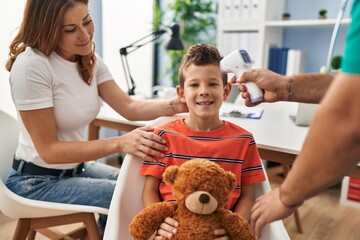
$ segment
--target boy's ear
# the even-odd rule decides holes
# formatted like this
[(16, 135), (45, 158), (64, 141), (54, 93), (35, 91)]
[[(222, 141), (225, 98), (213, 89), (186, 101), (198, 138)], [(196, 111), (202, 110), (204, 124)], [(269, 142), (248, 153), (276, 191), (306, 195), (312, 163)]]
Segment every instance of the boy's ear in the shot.
[(227, 83), (225, 87), (224, 88), (223, 99), (224, 101), (227, 100), (227, 99), (229, 96), (231, 92), (232, 86), (232, 84), (231, 83)]
[(176, 88), (177, 95), (179, 96), (180, 100), (182, 103), (186, 103), (184, 94), (184, 90), (181, 86), (180, 88), (180, 85), (177, 85)]

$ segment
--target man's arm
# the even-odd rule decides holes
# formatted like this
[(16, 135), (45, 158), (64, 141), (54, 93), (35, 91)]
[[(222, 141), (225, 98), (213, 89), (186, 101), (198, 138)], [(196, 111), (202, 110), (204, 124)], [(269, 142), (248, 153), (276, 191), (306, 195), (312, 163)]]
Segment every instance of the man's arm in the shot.
[(325, 95), (333, 79), (333, 76), (327, 74), (313, 73), (307, 74), (302, 74), (285, 77), (287, 81), (286, 89), (285, 93), (280, 100), (281, 101), (301, 102), (306, 103), (319, 103)]
[[(292, 75), (294, 76), (284, 76), (265, 69), (256, 69), (251, 72), (244, 72), (240, 79), (232, 78), (230, 82), (235, 83), (235, 82), (244, 83), (252, 81), (264, 91), (264, 102), (290, 101), (294, 102), (315, 103), (319, 103), (327, 91), (333, 79), (333, 76), (326, 74), (315, 73)], [(245, 100), (246, 106), (251, 106), (249, 99), (250, 96), (243, 84), (239, 84), (238, 90), (242, 92), (242, 96)]]
[[(360, 159), (360, 96), (359, 92), (360, 86), (360, 75), (341, 74), (336, 79), (324, 99), (315, 116), (304, 144), (301, 152), (295, 162), (293, 167), (281, 187), (281, 199), (286, 205), (291, 206), (295, 205), (314, 195), (328, 187), (345, 175), (353, 168)], [(301, 182), (301, 187), (298, 186)]]
[(256, 200), (251, 212), (251, 222), (255, 235), (259, 237), (262, 229), (267, 223), (287, 217), (305, 200), (315, 195), (330, 186), (351, 170), (360, 159), (360, 96), (359, 92), (360, 86), (360, 75), (348, 75), (339, 75), (334, 81), (322, 102), (311, 124), (308, 135), (302, 149), (295, 162), (291, 170), (280, 187), (261, 196)]

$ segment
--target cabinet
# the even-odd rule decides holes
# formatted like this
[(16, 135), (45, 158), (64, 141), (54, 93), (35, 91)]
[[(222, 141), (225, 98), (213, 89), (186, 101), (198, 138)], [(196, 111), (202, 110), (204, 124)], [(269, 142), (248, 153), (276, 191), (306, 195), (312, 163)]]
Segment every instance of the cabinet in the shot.
[[(329, 45), (333, 27), (336, 21), (337, 13), (340, 6), (340, 1), (323, 1), (324, 8), (331, 10), (332, 15), (327, 19), (315, 19), (319, 6), (314, 6), (313, 1), (301, 1), (301, 4), (315, 12), (314, 18), (309, 20), (307, 16), (301, 19), (302, 10), (294, 9), (288, 9), (290, 0), (219, 0), (217, 28), (217, 41), (220, 52), (224, 55), (238, 48), (242, 48), (246, 49), (254, 60), (254, 67), (268, 68), (269, 48), (273, 46), (298, 49), (305, 52), (306, 56), (306, 63), (305, 72), (310, 72), (319, 71), (320, 67), (325, 64)], [(344, 42), (350, 20), (345, 13), (340, 33), (335, 54), (342, 54)], [(294, 12), (301, 16), (297, 19), (291, 20), (282, 20), (282, 15), (285, 11)], [(346, 8), (350, 8), (351, 2)]]

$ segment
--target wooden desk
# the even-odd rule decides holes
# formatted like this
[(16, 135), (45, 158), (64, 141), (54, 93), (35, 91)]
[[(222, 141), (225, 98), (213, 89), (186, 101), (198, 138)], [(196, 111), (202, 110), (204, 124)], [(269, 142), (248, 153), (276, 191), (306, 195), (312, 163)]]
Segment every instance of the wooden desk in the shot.
[[(281, 102), (277, 103), (263, 104), (259, 107), (264, 107), (264, 112), (261, 119), (248, 119), (228, 117), (223, 117), (223, 119), (234, 123), (244, 128), (253, 134), (262, 159), (271, 161), (291, 166), (301, 149), (309, 128), (305, 127), (296, 126), (289, 116), (295, 114), (297, 107), (297, 103)], [(89, 126), (89, 140), (99, 139), (99, 131), (101, 127), (109, 128), (127, 132), (139, 127), (147, 125), (148, 121), (128, 121), (109, 107), (102, 107), (96, 119), (91, 122)], [(348, 176), (360, 178), (360, 166), (357, 166)], [(235, 105), (228, 103), (224, 103), (222, 109), (225, 110), (233, 109)]]

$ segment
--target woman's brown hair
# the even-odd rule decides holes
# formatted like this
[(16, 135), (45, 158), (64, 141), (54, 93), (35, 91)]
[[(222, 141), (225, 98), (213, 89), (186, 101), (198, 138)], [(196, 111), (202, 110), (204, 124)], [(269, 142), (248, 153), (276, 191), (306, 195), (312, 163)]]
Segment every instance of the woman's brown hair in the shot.
[[(60, 32), (63, 22), (64, 15), (66, 11), (74, 6), (74, 4), (78, 2), (88, 5), (88, 0), (28, 0), (25, 7), (23, 19), (18, 33), (10, 45), (9, 57), (5, 68), (10, 71), (17, 57), (20, 53), (24, 52), (26, 47), (30, 47), (38, 50), (48, 57), (57, 48), (60, 37)], [(91, 54), (84, 56), (78, 56), (76, 61), (78, 65), (79, 71), (84, 81), (90, 85), (96, 60), (95, 53), (95, 48), (93, 43), (93, 50)]]

